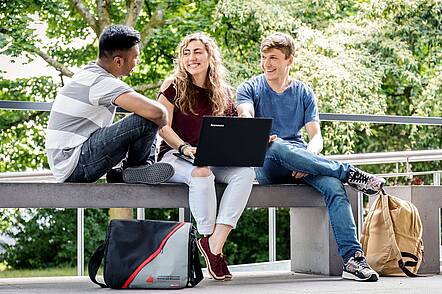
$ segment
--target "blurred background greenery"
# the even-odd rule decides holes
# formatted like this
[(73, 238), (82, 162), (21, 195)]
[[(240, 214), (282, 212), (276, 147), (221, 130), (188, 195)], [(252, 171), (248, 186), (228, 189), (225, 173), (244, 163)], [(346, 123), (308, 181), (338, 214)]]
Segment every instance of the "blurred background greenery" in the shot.
[[(142, 61), (132, 76), (125, 78), (127, 83), (150, 98), (155, 99), (160, 82), (172, 71), (177, 46), (181, 38), (190, 32), (203, 31), (215, 38), (222, 51), (225, 64), (230, 72), (229, 82), (234, 87), (259, 72), (259, 43), (266, 34), (273, 31), (281, 31), (292, 34), (297, 44), (296, 58), (291, 74), (311, 86), (315, 92), (321, 112), (363, 114), (384, 114), (410, 116), (442, 116), (442, 2), (438, 0), (341, 0), (144, 0), (110, 0), (106, 1), (94, 0), (12, 0), (0, 2), (0, 54), (13, 58), (19, 57), (26, 62), (41, 59), (60, 74), (8, 79), (4, 67), (0, 67), (0, 100), (41, 101), (53, 101), (58, 88), (69, 80), (75, 70), (96, 58), (98, 36), (106, 25), (124, 23), (134, 26), (142, 35)], [(4, 269), (22, 269), (71, 266), (76, 265), (75, 210), (65, 209), (3, 209), (0, 218), (0, 231), (16, 240), (15, 246), (4, 245), (6, 251), (0, 255)], [(337, 154), (434, 149), (442, 149), (442, 128), (433, 126), (400, 125), (322, 122), (322, 131), (325, 142), (324, 154)], [(0, 110), (0, 172), (35, 170), (48, 168), (44, 150), (44, 131), (49, 113), (26, 111)], [(229, 264), (266, 261), (268, 257), (267, 209), (248, 209), (242, 217), (237, 229), (233, 232), (225, 249)], [(86, 213), (85, 230), (86, 259), (104, 238), (105, 228), (109, 218), (106, 209), (87, 209)], [(277, 259), (289, 259), (289, 221), (287, 208), (278, 211)], [(153, 219), (177, 219), (177, 210), (147, 210), (146, 217)], [(413, 163), (413, 171), (441, 169), (439, 162)], [(382, 173), (396, 171), (396, 165), (366, 166), (367, 171)], [(431, 178), (421, 177), (419, 183), (430, 183)], [(416, 179), (399, 179), (394, 181), (416, 181)], [(400, 164), (399, 171), (405, 171)]]

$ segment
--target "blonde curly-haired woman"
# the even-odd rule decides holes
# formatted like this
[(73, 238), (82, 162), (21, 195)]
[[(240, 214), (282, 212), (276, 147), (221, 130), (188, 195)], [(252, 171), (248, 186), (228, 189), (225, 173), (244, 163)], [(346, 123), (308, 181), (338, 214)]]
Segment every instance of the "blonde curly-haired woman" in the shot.
[[(183, 183), (189, 185), (189, 203), (192, 214), (196, 221), (199, 233), (205, 236), (198, 240), (198, 246), (206, 261), (209, 273), (215, 280), (228, 280), (232, 277), (222, 253), (223, 246), (230, 232), (236, 225), (247, 203), (255, 176), (252, 168), (244, 167), (197, 167), (172, 155), (175, 151), (194, 158), (203, 116), (209, 115), (232, 116), (236, 115), (236, 110), (231, 98), (231, 90), (225, 80), (226, 70), (222, 64), (220, 51), (214, 40), (205, 34), (199, 32), (187, 36), (183, 39), (178, 47), (178, 56), (176, 61), (174, 74), (166, 79), (162, 85), (157, 100), (167, 108), (169, 116), (169, 124), (162, 128), (159, 133), (163, 140), (160, 149), (159, 160), (170, 164), (174, 167), (175, 173), (169, 181)], [(227, 184), (218, 209), (215, 188), (215, 181)]]

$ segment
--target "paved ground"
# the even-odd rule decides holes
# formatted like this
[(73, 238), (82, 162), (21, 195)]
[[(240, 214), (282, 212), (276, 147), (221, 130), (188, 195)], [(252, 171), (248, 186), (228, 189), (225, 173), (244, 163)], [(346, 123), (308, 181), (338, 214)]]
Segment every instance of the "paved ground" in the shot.
[[(378, 283), (366, 283), (342, 280), (338, 277), (331, 277), (296, 274), (286, 271), (259, 271), (255, 272), (235, 272), (233, 281), (225, 282), (219, 282), (206, 278), (197, 287), (180, 290), (160, 290), (155, 293), (176, 293), (220, 293), (237, 294), (298, 293), (337, 293), (341, 294), (350, 293), (388, 293), (407, 294), (424, 293), (433, 294), (442, 293), (442, 275), (418, 278), (382, 278)], [(0, 279), (0, 293), (61, 293), (65, 294), (76, 293), (110, 293), (118, 290), (102, 289), (89, 281), (88, 277), (52, 277), (50, 278), (26, 278)], [(152, 291), (144, 290), (137, 290), (130, 293), (152, 293)]]

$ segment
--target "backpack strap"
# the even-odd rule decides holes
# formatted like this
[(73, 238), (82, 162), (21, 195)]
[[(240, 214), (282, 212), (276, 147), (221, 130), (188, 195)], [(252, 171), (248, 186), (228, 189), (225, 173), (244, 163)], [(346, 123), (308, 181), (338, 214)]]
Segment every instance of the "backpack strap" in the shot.
[(396, 242), (395, 237), (393, 226), (393, 224), (389, 210), (389, 204), (388, 206), (389, 197), (386, 193), (382, 191), (382, 193), (380, 196), (382, 200), (382, 213), (391, 245), (392, 250), (393, 248), (394, 257), (395, 255), (397, 260), (402, 260), (402, 257), (401, 252)]
[(402, 259), (398, 261), (398, 264), (400, 268), (407, 276), (412, 277), (426, 277), (427, 275), (414, 274), (414, 273), (407, 269), (407, 267), (412, 267), (417, 265), (418, 261), (418, 257), (408, 252), (401, 252), (401, 255), (404, 257), (410, 258), (414, 260), (415, 261), (408, 261), (404, 262)]
[(200, 261), (198, 251), (194, 246), (192, 255), (191, 274), (192, 276), (190, 280), (189, 278), (189, 283), (190, 287), (193, 287), (203, 280), (204, 276), (203, 275)]
[(363, 224), (362, 232), (360, 241), (362, 246), (362, 248), (368, 248), (368, 243), (370, 235), (370, 226), (372, 223), (372, 219), (374, 215), (375, 210), (375, 206), (379, 201), (383, 201), (379, 198), (383, 195), (379, 195), (375, 202), (370, 209)]
[(88, 270), (91, 281), (103, 288), (108, 288), (108, 286), (104, 284), (97, 281), (96, 279), (96, 275), (103, 259), (106, 246), (106, 242), (103, 242), (96, 250), (92, 256), (88, 264)]

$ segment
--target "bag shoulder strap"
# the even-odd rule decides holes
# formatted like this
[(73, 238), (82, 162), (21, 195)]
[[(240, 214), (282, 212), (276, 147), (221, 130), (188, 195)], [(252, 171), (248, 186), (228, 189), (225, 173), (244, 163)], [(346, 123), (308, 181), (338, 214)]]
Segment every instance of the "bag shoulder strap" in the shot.
[(106, 246), (106, 242), (103, 242), (96, 250), (92, 256), (88, 264), (88, 270), (91, 281), (103, 288), (108, 288), (108, 286), (104, 284), (97, 281), (96, 278), (97, 273), (103, 259)]
[(191, 269), (192, 273), (192, 277), (189, 281), (190, 286), (193, 287), (203, 280), (204, 276), (203, 275), (200, 261), (198, 251), (196, 248), (193, 248), (192, 264)]
[(189, 250), (190, 248), (189, 257), (189, 276), (188, 283), (187, 287), (193, 287), (203, 280), (204, 276), (203, 277), (202, 269), (200, 261), (197, 247), (196, 242), (197, 242), (196, 233), (197, 232), (195, 228), (194, 228), (192, 224), (190, 224), (189, 237)]

